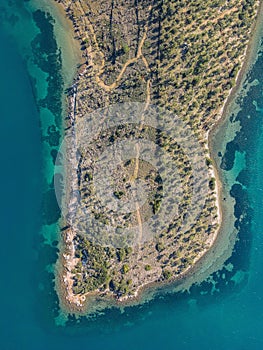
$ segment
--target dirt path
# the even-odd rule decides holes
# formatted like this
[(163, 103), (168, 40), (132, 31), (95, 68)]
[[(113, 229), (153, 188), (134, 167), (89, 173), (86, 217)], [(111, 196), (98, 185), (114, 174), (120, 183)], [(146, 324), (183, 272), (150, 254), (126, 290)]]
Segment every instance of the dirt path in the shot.
[[(145, 91), (146, 93), (145, 106), (141, 116), (140, 129), (143, 129), (143, 123), (145, 118), (144, 113), (148, 108), (151, 102), (151, 81), (149, 78), (150, 68), (147, 60), (143, 53), (143, 48), (148, 32), (148, 22), (141, 30), (143, 34), (139, 42), (135, 57), (129, 58), (121, 67), (118, 75), (113, 83), (109, 85), (106, 84), (101, 77), (105, 71), (105, 67), (106, 63), (105, 56), (101, 49), (100, 49), (96, 34), (94, 27), (89, 18), (86, 14), (88, 10), (85, 3), (81, 0), (75, 1), (74, 5), (79, 13), (79, 17), (81, 20), (80, 25), (83, 29), (78, 32), (88, 32), (88, 35), (91, 47), (87, 48), (87, 52), (89, 63), (94, 69), (94, 80), (96, 81), (97, 85), (107, 92), (111, 92), (118, 87), (120, 82), (129, 66), (136, 63), (141, 59), (145, 67), (145, 69), (148, 74)], [(135, 203), (138, 226), (138, 243), (142, 242), (143, 235), (141, 211), (140, 210), (140, 206), (138, 202)], [(134, 170), (130, 180), (131, 182), (135, 181), (138, 177), (140, 157), (140, 147), (138, 143), (136, 146), (136, 154)], [(150, 14), (152, 10), (152, 5), (151, 4), (148, 9)], [(70, 6), (72, 2), (68, 2), (67, 6)]]
[[(98, 85), (106, 91), (108, 92), (112, 91), (118, 87), (118, 85), (126, 71), (127, 68), (132, 64), (136, 63), (141, 58), (145, 66), (147, 73), (151, 71), (147, 60), (143, 54), (142, 50), (144, 44), (147, 37), (148, 29), (148, 24), (143, 29), (143, 35), (138, 45), (138, 48), (136, 56), (127, 60), (122, 67), (117, 77), (113, 83), (109, 85), (105, 84), (101, 77), (105, 70), (105, 58), (102, 52), (99, 48), (97, 38), (93, 26), (86, 16), (82, 6), (80, 2), (78, 4), (81, 11), (85, 19), (86, 26), (88, 27), (91, 34), (95, 49), (95, 55), (92, 50), (89, 52), (89, 56), (94, 66), (96, 66), (95, 61), (95, 56), (96, 53), (100, 56), (101, 60), (100, 65), (96, 67), (98, 69), (95, 75), (95, 80)], [(142, 128), (144, 119), (144, 113), (149, 106), (151, 99), (151, 81), (152, 80), (148, 79), (146, 85), (146, 97), (144, 110), (141, 117), (141, 124), (140, 128)], [(138, 243), (142, 242), (143, 234), (142, 221), (139, 203), (136, 201), (136, 213), (139, 231), (138, 234)], [(137, 155), (136, 155), (134, 172), (130, 180), (131, 182), (135, 181), (138, 177), (139, 166), (140, 152), (140, 148), (138, 143), (136, 149)], [(149, 7), (149, 13), (152, 9), (152, 6)]]
[[(85, 25), (89, 30), (91, 34), (92, 40), (95, 47), (95, 52), (100, 56), (101, 60), (100, 64), (95, 65), (95, 56), (93, 51), (89, 51), (88, 53), (93, 66), (94, 66), (99, 70), (96, 72), (95, 79), (97, 84), (106, 91), (109, 92), (113, 90), (118, 87), (118, 84), (122, 78), (128, 66), (137, 62), (141, 57), (145, 65), (147, 71), (149, 71), (149, 65), (146, 59), (143, 55), (142, 50), (144, 43), (147, 37), (148, 25), (145, 26), (143, 30), (144, 32), (143, 36), (139, 44), (136, 56), (127, 60), (122, 67), (120, 73), (112, 84), (108, 85), (99, 77), (105, 72), (105, 58), (103, 52), (100, 50), (95, 31), (92, 24), (86, 15), (82, 4), (80, 0), (76, 4), (76, 5), (82, 14), (82, 18)], [(149, 13), (152, 9), (152, 6), (149, 6)]]

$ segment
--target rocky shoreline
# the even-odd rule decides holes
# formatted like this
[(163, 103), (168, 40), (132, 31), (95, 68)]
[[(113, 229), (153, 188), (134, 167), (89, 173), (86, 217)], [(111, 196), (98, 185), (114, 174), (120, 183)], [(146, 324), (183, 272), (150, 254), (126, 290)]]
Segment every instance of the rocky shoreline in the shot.
[[(180, 290), (185, 289), (191, 279), (189, 276), (194, 276), (194, 282), (200, 281), (194, 272), (198, 269), (200, 264), (208, 264), (205, 261), (206, 251), (211, 250), (211, 246), (216, 244), (216, 241), (220, 239), (220, 230), (216, 230), (210, 239), (210, 243), (206, 250), (203, 250), (200, 255), (195, 258), (190, 266), (174, 279), (167, 281), (162, 281), (162, 288), (160, 282), (146, 283), (145, 285), (141, 284), (132, 296), (126, 296), (118, 297), (116, 301), (114, 297), (107, 294), (107, 289), (104, 291), (99, 291), (89, 292), (84, 295), (75, 294), (70, 291), (72, 288), (72, 268), (75, 263), (74, 235), (69, 228), (62, 232), (62, 241), (60, 247), (60, 257), (57, 266), (57, 290), (60, 296), (61, 305), (65, 311), (72, 313), (77, 313), (84, 314), (93, 312), (95, 310), (111, 305), (115, 305), (119, 306), (139, 304), (143, 302), (144, 298), (151, 298), (157, 293), (159, 293), (159, 289), (163, 290), (163, 285), (168, 285), (168, 290), (173, 289)], [(221, 215), (224, 217), (224, 210), (221, 214), (222, 210), (219, 202), (221, 186), (217, 172), (211, 167), (209, 169), (211, 176), (217, 178), (215, 190), (217, 207), (217, 222), (221, 222)], [(227, 112), (227, 107), (231, 102), (236, 88), (231, 90), (222, 107), (218, 118), (223, 119)], [(236, 85), (240, 84), (242, 77), (246, 70), (245, 65), (248, 54), (246, 49), (246, 53), (242, 58), (242, 66), (236, 78)], [(80, 81), (87, 71), (82, 68), (75, 81)], [(216, 129), (219, 128), (220, 120), (218, 124), (209, 135), (210, 140)], [(71, 97), (70, 105), (71, 114), (75, 107)], [(69, 125), (74, 122), (74, 118), (68, 118)], [(206, 143), (208, 140), (208, 136), (206, 136)], [(211, 150), (211, 146), (208, 148)]]

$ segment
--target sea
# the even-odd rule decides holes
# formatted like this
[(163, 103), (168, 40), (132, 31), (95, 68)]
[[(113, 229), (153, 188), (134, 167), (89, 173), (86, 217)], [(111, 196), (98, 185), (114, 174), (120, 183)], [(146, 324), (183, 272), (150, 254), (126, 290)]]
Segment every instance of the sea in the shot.
[[(95, 316), (85, 317), (66, 316), (60, 311), (57, 294), (54, 289), (54, 265), (57, 260), (59, 233), (57, 224), (61, 213), (55, 197), (54, 184), (54, 164), (63, 136), (63, 97), (73, 71), (59, 46), (55, 32), (55, 26), (58, 19), (51, 13), (27, 0), (0, 0), (0, 91), (1, 135), (0, 139), (2, 159), (0, 177), (1, 189), (0, 210), (1, 216), (0, 227), (1, 233), (0, 254), (2, 275), (0, 292), (2, 304), (0, 322), (0, 350), (105, 349), (120, 349), (227, 350), (258, 350), (263, 348), (263, 154), (263, 31), (251, 66), (244, 80), (242, 94), (238, 95), (235, 108), (227, 116), (216, 145), (216, 161), (225, 180), (228, 191), (234, 202), (235, 227), (238, 233), (232, 254), (220, 268), (201, 283), (192, 286), (188, 292), (163, 294), (140, 306), (128, 307), (124, 309), (111, 308)], [(62, 70), (71, 72), (66, 80)]]

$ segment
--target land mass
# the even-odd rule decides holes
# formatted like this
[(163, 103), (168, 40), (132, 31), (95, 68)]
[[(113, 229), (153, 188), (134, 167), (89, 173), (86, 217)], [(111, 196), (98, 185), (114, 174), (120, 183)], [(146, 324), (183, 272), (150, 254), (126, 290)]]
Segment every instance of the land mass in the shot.
[[(121, 1), (57, 0), (67, 17), (72, 21), (75, 38), (79, 41), (82, 58), (75, 81), (68, 91), (68, 115), (64, 122), (68, 150), (74, 150), (76, 139), (76, 125), (80, 125), (84, 118), (98, 110), (104, 111), (114, 104), (136, 103), (142, 106), (140, 123), (136, 126), (130, 123), (120, 126), (112, 126), (103, 131), (99, 130), (92, 141), (78, 149), (78, 158), (69, 158), (65, 171), (68, 182), (62, 199), (66, 208), (72, 208), (72, 193), (78, 191), (78, 204), (81, 208), (77, 214), (77, 223), (73, 222), (71, 210), (61, 221), (60, 255), (58, 260), (56, 284), (62, 307), (69, 312), (83, 313), (93, 309), (94, 304), (107, 305), (111, 302), (121, 305), (137, 300), (139, 293), (147, 288), (156, 288), (184, 277), (211, 248), (220, 231), (222, 217), (219, 200), (219, 183), (208, 140), (209, 133), (221, 118), (224, 106), (236, 82), (238, 74), (243, 66), (249, 41), (261, 2), (252, 0), (178, 1), (163, 0), (153, 1)], [(165, 203), (164, 180), (156, 168), (142, 159), (141, 145), (137, 144), (135, 156), (120, 163), (112, 173), (114, 181), (112, 197), (118, 201), (129, 201), (129, 189), (136, 180), (143, 180), (149, 190), (149, 196), (142, 206), (135, 200), (134, 210), (127, 213), (110, 210), (99, 202), (95, 192), (94, 179), (97, 161), (105, 151), (115, 143), (130, 140), (145, 139), (155, 144), (167, 154), (178, 170), (182, 192), (176, 215), (155, 225), (151, 239), (144, 239), (143, 224), (161, 211)], [(144, 124), (145, 118), (152, 105), (178, 116), (185, 127), (190, 129), (201, 150), (203, 182), (198, 183), (200, 191), (205, 197), (204, 203), (190, 226), (184, 223), (189, 215), (193, 201), (197, 202), (199, 198), (193, 198), (195, 162), (200, 162), (181, 147), (180, 142), (168, 136), (163, 130)], [(122, 240), (122, 244), (106, 244), (93, 239), (90, 232), (85, 232), (86, 226), (80, 225), (88, 211), (104, 227), (113, 226), (120, 230), (137, 227), (137, 241)], [(173, 184), (173, 173), (169, 182)]]

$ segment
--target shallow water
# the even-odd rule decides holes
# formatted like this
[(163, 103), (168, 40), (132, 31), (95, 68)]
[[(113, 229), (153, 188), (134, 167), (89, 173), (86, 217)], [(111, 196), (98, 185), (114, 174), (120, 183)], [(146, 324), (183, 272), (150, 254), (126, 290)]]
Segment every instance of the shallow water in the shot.
[(259, 56), (245, 84), (258, 80), (260, 84), (250, 87), (241, 104), (241, 111), (235, 114), (227, 124), (230, 129), (237, 119), (242, 127), (235, 139), (228, 143), (227, 152), (218, 145), (218, 152), (222, 152), (223, 157), (218, 157), (217, 162), (225, 169), (224, 174), (228, 181), (232, 195), (237, 201), (235, 209), (239, 238), (231, 258), (226, 262), (225, 267), (199, 286), (192, 287), (189, 294), (184, 293), (160, 297), (143, 306), (127, 308), (124, 313), (114, 309), (93, 320), (76, 320), (72, 317), (65, 326), (58, 326), (64, 320), (59, 317), (58, 301), (54, 289), (52, 264), (56, 261), (56, 221), (60, 214), (54, 196), (52, 179), (53, 173), (53, 156), (61, 140), (61, 94), (64, 89), (61, 72), (61, 57), (54, 37), (52, 19), (37, 11), (33, 17), (26, 1), (2, 1), (0, 34), (1, 44), (0, 66), (2, 83), (0, 87), (1, 113), (1, 147), (2, 151), (1, 174), (2, 193), (1, 204), (1, 261), (3, 276), (1, 292), (2, 307), (1, 328), (1, 349), (69, 349), (77, 348), (90, 349), (193, 349), (260, 349), (263, 345), (262, 326), (263, 306), (262, 297), (263, 277), (262, 270), (263, 262), (262, 213), (263, 177), (262, 173), (263, 159), (261, 150), (263, 145), (262, 120), (263, 116), (263, 58)]

